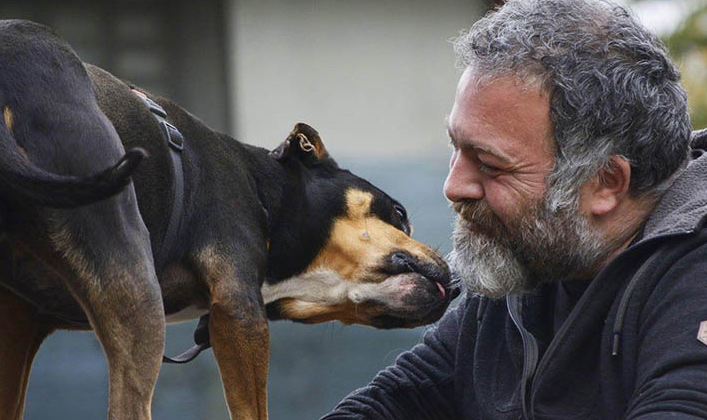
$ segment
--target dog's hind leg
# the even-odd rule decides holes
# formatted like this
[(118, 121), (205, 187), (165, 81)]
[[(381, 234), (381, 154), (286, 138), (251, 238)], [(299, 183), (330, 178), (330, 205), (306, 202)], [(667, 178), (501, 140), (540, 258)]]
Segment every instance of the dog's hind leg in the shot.
[(162, 298), (153, 263), (148, 232), (138, 212), (133, 187), (129, 186), (122, 194), (105, 201), (70, 211), (56, 210), (56, 217), (51, 218), (50, 238), (72, 275), (66, 276), (66, 284), (82, 307), (106, 355), (109, 369), (109, 419), (150, 419), (151, 400), (164, 349), (165, 321)]
[(23, 416), (25, 396), (32, 363), (41, 343), (53, 329), (52, 325), (47, 324), (37, 315), (29, 305), (0, 285), (0, 420), (21, 420)]
[[(62, 210), (43, 207), (37, 203), (70, 205), (91, 202), (105, 195), (105, 188), (98, 188), (98, 196), (90, 192), (88, 199), (53, 201), (44, 198), (73, 194), (53, 190), (64, 186), (81, 189), (106, 182), (117, 187), (111, 193), (121, 191), (120, 185), (130, 181), (127, 177), (139, 160), (128, 158), (107, 172), (101, 172), (118, 162), (126, 152), (112, 124), (99, 108), (92, 84), (82, 63), (69, 46), (46, 27), (25, 21), (4, 21), (0, 26), (0, 54), (3, 68), (12, 76), (0, 78), (0, 106), (8, 106), (13, 118), (3, 122), (4, 147), (17, 145), (5, 154), (13, 159), (1, 161), (13, 179), (25, 179), (27, 188), (38, 188), (34, 198), (18, 195), (15, 188), (2, 188), (1, 201), (17, 204), (19, 218), (28, 218), (26, 228), (37, 227), (44, 235), (24, 236), (20, 243), (57, 272), (86, 315), (107, 356), (110, 383), (108, 415), (110, 419), (150, 419), (150, 402), (161, 363), (164, 345), (165, 318), (161, 294), (154, 267), (149, 234), (140, 215), (132, 182), (117, 195), (102, 201), (80, 207)], [(90, 181), (65, 183), (67, 176)], [(62, 175), (59, 179), (41, 174)], [(14, 228), (13, 235), (23, 235)], [(106, 176), (93, 177), (98, 172)]]

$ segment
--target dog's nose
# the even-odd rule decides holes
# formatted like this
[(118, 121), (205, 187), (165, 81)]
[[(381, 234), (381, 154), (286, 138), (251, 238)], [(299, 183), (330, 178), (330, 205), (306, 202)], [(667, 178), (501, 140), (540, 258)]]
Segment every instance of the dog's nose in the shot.
[(404, 252), (399, 251), (393, 253), (390, 257), (391, 268), (394, 273), (400, 273), (416, 271), (413, 267), (412, 262), (412, 257)]
[[(446, 288), (450, 283), (450, 274), (446, 266), (442, 267), (437, 263), (423, 262), (407, 253), (402, 251), (395, 251), (389, 258), (389, 269), (392, 274), (397, 274), (409, 272), (419, 273), (428, 279), (441, 285)], [(440, 264), (445, 264), (442, 260)]]

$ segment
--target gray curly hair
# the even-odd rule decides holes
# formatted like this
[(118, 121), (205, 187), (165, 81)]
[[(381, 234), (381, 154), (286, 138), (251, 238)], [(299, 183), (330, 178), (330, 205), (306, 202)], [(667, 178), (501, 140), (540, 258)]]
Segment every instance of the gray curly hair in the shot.
[(688, 160), (691, 127), (687, 107), (686, 93), (679, 83), (680, 74), (670, 59), (662, 42), (634, 19), (626, 9), (603, 0), (509, 0), (504, 6), (488, 14), (453, 41), (459, 67), (470, 67), (486, 81), (499, 76), (515, 76), (529, 84), (537, 83), (550, 95), (550, 114), (556, 146), (555, 164), (547, 179), (548, 189), (547, 203), (551, 211), (577, 205), (577, 191), (582, 184), (611, 164), (610, 156), (623, 156), (631, 165), (630, 191), (634, 197), (659, 197), (669, 185), (672, 177)]

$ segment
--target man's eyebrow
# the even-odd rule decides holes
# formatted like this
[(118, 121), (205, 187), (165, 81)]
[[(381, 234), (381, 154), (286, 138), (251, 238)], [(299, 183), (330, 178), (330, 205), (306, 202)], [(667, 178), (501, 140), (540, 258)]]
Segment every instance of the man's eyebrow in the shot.
[(446, 132), (452, 144), (455, 144), (456, 143), (454, 137), (452, 133), (450, 124), (449, 120), (449, 116), (445, 117), (444, 121)]
[[(497, 150), (486, 146), (477, 144), (470, 140), (465, 143), (466, 147), (491, 155), (497, 158), (503, 162), (509, 164), (513, 162), (511, 158)], [(448, 117), (445, 117), (445, 124), (447, 133), (453, 145), (457, 146), (457, 139), (454, 137)]]

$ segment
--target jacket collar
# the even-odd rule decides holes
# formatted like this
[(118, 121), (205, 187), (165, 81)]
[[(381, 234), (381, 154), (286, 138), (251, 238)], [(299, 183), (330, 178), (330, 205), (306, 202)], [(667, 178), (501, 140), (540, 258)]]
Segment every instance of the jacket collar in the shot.
[(643, 238), (637, 243), (642, 243), (658, 237), (671, 236), (682, 234), (690, 234), (700, 227), (707, 213), (707, 153), (703, 154), (701, 151), (693, 150), (700, 156), (690, 161), (687, 167), (682, 170), (671, 186), (658, 203), (646, 223)]

